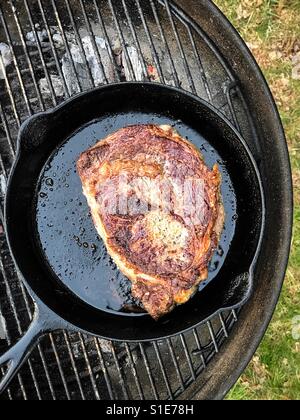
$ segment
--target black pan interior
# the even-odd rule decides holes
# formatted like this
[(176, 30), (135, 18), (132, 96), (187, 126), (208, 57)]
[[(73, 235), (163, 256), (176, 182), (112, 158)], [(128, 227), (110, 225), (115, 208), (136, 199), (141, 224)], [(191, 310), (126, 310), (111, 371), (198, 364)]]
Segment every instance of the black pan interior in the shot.
[[(92, 221), (86, 199), (83, 197), (81, 183), (76, 170), (76, 162), (81, 153), (91, 147), (100, 139), (123, 127), (137, 123), (150, 124), (169, 124), (174, 126), (183, 137), (190, 139), (201, 151), (207, 164), (211, 167), (218, 161), (223, 179), (222, 194), (226, 212), (226, 224), (219, 248), (215, 254), (211, 263), (209, 277), (201, 286), (201, 290), (215, 278), (225, 262), (234, 235), (237, 216), (236, 199), (233, 186), (225, 165), (217, 152), (206, 140), (202, 135), (182, 122), (166, 116), (148, 113), (135, 113), (129, 112), (121, 114), (109, 114), (98, 120), (94, 121), (73, 134), (50, 158), (46, 164), (38, 186), (37, 197), (37, 232), (44, 255), (52, 271), (69, 290), (86, 303), (100, 310), (109, 311), (125, 316), (138, 316), (143, 311), (139, 304), (132, 299), (129, 281), (122, 275), (107, 253), (103, 242), (98, 236)], [(67, 249), (68, 253), (61, 253), (62, 249)]]
[[(246, 276), (240, 276), (248, 271), (254, 257), (259, 239), (262, 217), (262, 201), (257, 177), (250, 158), (236, 135), (220, 117), (204, 104), (191, 96), (172, 89), (152, 84), (124, 84), (99, 89), (79, 97), (53, 112), (35, 117), (24, 128), (20, 138), (20, 156), (14, 172), (7, 196), (7, 226), (11, 247), (19, 268), (30, 287), (41, 300), (61, 317), (82, 329), (101, 336), (114, 339), (133, 340), (153, 339), (174, 334), (196, 325), (219, 309), (238, 304), (249, 295), (251, 287)], [(158, 322), (154, 322), (147, 314), (140, 313), (130, 295), (130, 284), (118, 271), (106, 251), (94, 228), (75, 167), (76, 160), (81, 153), (102, 138), (124, 126), (143, 123), (171, 124), (201, 150), (209, 167), (218, 161), (223, 175), (222, 191), (226, 210), (226, 225), (219, 249), (211, 263), (209, 279), (204, 288), (189, 302)]]

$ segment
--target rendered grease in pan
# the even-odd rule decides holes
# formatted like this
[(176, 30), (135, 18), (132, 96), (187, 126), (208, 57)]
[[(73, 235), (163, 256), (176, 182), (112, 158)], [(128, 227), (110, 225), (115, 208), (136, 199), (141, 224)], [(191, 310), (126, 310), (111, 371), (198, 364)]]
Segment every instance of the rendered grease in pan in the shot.
[(219, 247), (210, 264), (208, 279), (200, 286), (200, 290), (215, 278), (224, 263), (234, 234), (237, 217), (236, 212), (236, 200), (230, 178), (220, 157), (214, 149), (196, 132), (183, 123), (164, 116), (139, 114), (125, 114), (106, 117), (98, 121), (93, 122), (71, 136), (48, 161), (41, 176), (37, 200), (37, 228), (43, 251), (49, 264), (49, 268), (56, 274), (57, 279), (82, 300), (92, 306), (102, 310), (135, 316), (139, 316), (143, 310), (131, 295), (131, 284), (119, 271), (107, 252), (103, 242), (98, 236), (92, 220), (86, 200), (82, 193), (82, 186), (76, 170), (76, 162), (81, 153), (93, 145), (99, 140), (123, 127), (139, 122), (141, 124), (171, 124), (184, 137), (188, 138), (199, 148), (205, 159), (206, 164), (211, 167), (218, 161), (223, 178), (222, 193), (226, 214), (226, 223)]

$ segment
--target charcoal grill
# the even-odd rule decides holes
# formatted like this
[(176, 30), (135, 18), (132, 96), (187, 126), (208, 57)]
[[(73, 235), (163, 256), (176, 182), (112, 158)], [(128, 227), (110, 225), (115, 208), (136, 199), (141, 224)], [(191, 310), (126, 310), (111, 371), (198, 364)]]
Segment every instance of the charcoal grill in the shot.
[(108, 0), (60, 0), (9, 0), (0, 2), (0, 41), (8, 44), (11, 64), (0, 56), (0, 221), (0, 306), (3, 319), (0, 331), (5, 330), (6, 340), (0, 340), (0, 353), (4, 352), (9, 345), (14, 344), (27, 328), (32, 317), (33, 306), (17, 275), (7, 246), (3, 224), (3, 203), (7, 178), (15, 154), (17, 133), (21, 123), (34, 113), (51, 108), (74, 94), (100, 84), (129, 80), (148, 80), (176, 86), (200, 96), (221, 110), (243, 135), (253, 152), (264, 178), (268, 218), (262, 251), (256, 268), (255, 293), (248, 304), (236, 311), (225, 312), (189, 333), (156, 343), (136, 344), (107, 342), (79, 334), (60, 332), (44, 338), (9, 389), (1, 398), (14, 400), (81, 399), (222, 399), (242, 372), (253, 355), (269, 323), (278, 299), (288, 259), (292, 219), (292, 192), (290, 167), (284, 134), (273, 99), (261, 73), (246, 46), (219, 10), (208, 0), (171, 1), (165, 0), (122, 0), (115, 2)]

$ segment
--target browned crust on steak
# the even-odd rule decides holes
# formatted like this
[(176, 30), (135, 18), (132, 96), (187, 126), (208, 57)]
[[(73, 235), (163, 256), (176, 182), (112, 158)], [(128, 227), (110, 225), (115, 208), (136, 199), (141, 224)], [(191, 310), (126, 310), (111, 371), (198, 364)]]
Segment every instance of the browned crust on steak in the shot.
[[(140, 125), (124, 128), (109, 136), (81, 155), (76, 166), (83, 185), (83, 190), (88, 201), (96, 228), (104, 241), (110, 254), (120, 269), (132, 281), (132, 294), (142, 302), (145, 308), (155, 320), (168, 313), (177, 305), (187, 302), (197, 289), (199, 283), (208, 277), (208, 265), (217, 246), (223, 229), (225, 216), (220, 192), (221, 176), (217, 164), (211, 170), (207, 167), (199, 151), (189, 142), (181, 137), (169, 126)], [(182, 208), (180, 189), (187, 181), (190, 185), (188, 201), (197, 201), (198, 187), (202, 188), (202, 201), (201, 218), (194, 218)], [(152, 193), (152, 182), (160, 182), (164, 187), (159, 201)], [(135, 212), (124, 212), (120, 203), (127, 203), (128, 207), (131, 199), (135, 205)], [(161, 204), (166, 202), (171, 208), (166, 208)], [(126, 183), (119, 185), (123, 176)], [(111, 211), (114, 202), (115, 211)]]

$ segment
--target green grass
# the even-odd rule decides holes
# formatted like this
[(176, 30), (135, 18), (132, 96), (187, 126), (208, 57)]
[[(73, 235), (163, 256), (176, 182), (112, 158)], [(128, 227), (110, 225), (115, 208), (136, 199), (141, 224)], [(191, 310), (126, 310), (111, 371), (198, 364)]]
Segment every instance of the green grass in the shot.
[(266, 335), (257, 353), (246, 371), (227, 397), (230, 400), (259, 400), (263, 399), (274, 400), (300, 400), (300, 342), (294, 339), (292, 333), (292, 326), (293, 318), (300, 315), (300, 80), (293, 80), (292, 75), (293, 66), (292, 59), (300, 50), (300, 0), (215, 0), (216, 3), (239, 31), (252, 50), (262, 68), (276, 99), (285, 129), (288, 141), (293, 171), (295, 199), (294, 227), (291, 256), (283, 291), (275, 315)]

